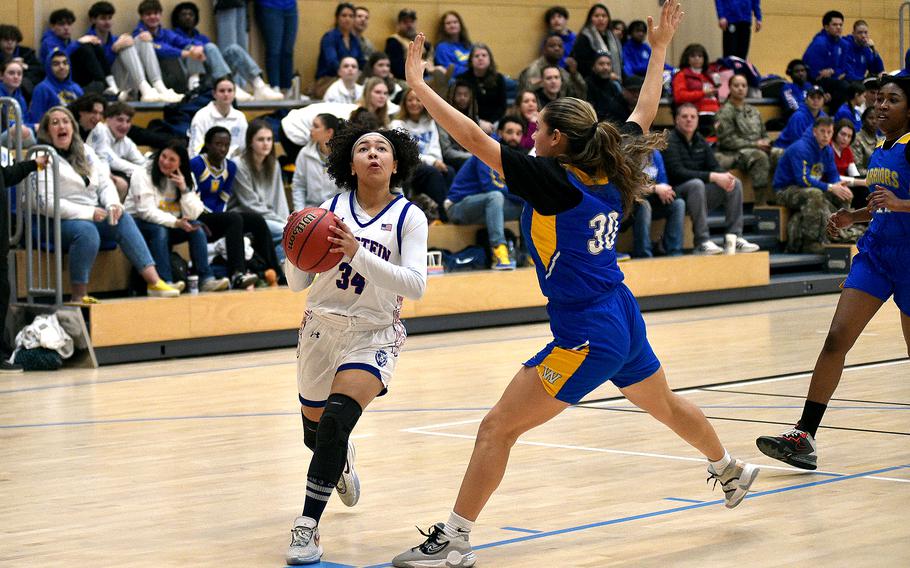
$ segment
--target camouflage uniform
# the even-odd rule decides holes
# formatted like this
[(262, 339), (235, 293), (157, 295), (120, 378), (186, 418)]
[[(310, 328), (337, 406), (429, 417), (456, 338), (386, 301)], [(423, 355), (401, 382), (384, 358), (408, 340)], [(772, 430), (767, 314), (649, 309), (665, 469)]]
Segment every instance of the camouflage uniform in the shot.
[[(849, 206), (851, 202), (842, 200), (829, 191), (823, 191), (814, 187), (790, 186), (777, 192), (776, 199), (778, 204), (788, 208), (791, 212), (787, 230), (788, 235), (787, 252), (821, 253), (824, 249), (824, 245), (830, 242), (826, 230), (829, 217), (840, 208)], [(836, 240), (840, 242), (849, 241), (853, 235), (844, 234), (839, 236)]]
[(727, 102), (716, 115), (715, 120), (718, 143), (717, 159), (722, 167), (729, 170), (735, 168), (747, 173), (752, 180), (756, 198), (756, 204), (765, 204), (772, 200), (771, 184), (774, 169), (784, 150), (772, 147), (770, 155), (756, 147), (756, 141), (763, 139), (768, 139), (768, 135), (758, 110), (747, 103), (738, 109), (731, 102)]
[(874, 133), (870, 134), (863, 129), (856, 133), (855, 139), (851, 146), (852, 151), (854, 155), (854, 161), (861, 176), (865, 176), (870, 157), (877, 144), (878, 140)]

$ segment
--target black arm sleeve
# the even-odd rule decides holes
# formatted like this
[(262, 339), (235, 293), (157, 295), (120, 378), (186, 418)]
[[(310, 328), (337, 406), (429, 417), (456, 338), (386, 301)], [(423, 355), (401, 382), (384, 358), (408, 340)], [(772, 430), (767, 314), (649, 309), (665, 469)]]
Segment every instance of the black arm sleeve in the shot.
[(522, 152), (503, 145), (501, 149), (501, 157), (506, 185), (510, 193), (518, 196), (525, 200), (538, 212), (544, 215), (553, 215), (573, 208), (581, 202), (582, 192), (569, 182), (565, 169), (553, 158), (532, 157)]
[(13, 186), (18, 184), (27, 176), (31, 173), (37, 170), (37, 163), (33, 160), (30, 160), (18, 163), (2, 168), (2, 177), (5, 187)]

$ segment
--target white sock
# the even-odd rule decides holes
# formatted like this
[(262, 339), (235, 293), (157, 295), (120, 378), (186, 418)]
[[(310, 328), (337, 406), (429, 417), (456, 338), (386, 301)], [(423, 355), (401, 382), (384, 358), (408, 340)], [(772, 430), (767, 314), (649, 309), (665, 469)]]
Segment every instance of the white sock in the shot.
[(714, 473), (722, 473), (727, 467), (731, 463), (732, 459), (729, 453), (725, 449), (725, 454), (720, 460), (716, 461), (709, 461), (711, 467)]
[(188, 81), (188, 89), (193, 90), (199, 86), (200, 82), (200, 78), (199, 74), (194, 74), (189, 76)]
[(444, 531), (445, 534), (450, 537), (455, 537), (461, 534), (470, 533), (475, 523), (466, 519), (465, 519), (452, 511), (448, 520), (445, 524)]
[(119, 90), (118, 86), (116, 85), (115, 78), (111, 75), (109, 75), (105, 77), (105, 79), (108, 87), (115, 90)]

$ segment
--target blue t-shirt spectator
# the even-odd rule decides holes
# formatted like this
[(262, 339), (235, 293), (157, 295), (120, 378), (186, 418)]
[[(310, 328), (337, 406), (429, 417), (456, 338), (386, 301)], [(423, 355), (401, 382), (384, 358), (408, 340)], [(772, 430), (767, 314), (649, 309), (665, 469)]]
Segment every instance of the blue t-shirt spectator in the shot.
[(467, 71), (471, 45), (466, 45), (453, 42), (440, 42), (436, 47), (434, 54), (434, 63), (440, 66), (447, 67), (451, 64), (455, 66), (451, 77), (459, 75)]
[(365, 65), (365, 60), (358, 37), (352, 33), (348, 35), (349, 46), (345, 45), (342, 33), (337, 27), (324, 34), (320, 42), (320, 50), (316, 74), (316, 78), (327, 77), (333, 77), (337, 75), (340, 62), (344, 57), (352, 57), (357, 60), (361, 70)]

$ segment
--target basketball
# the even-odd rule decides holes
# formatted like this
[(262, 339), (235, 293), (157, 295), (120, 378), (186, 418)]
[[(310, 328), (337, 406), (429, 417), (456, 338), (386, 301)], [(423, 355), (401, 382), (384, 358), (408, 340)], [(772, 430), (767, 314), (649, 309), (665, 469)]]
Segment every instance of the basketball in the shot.
[(287, 257), (296, 267), (305, 272), (316, 273), (324, 272), (336, 266), (341, 260), (343, 253), (335, 253), (329, 252), (335, 245), (326, 239), (336, 234), (329, 229), (337, 224), (338, 219), (332, 211), (315, 207), (309, 207), (293, 214), (289, 220), (284, 232), (283, 245)]

